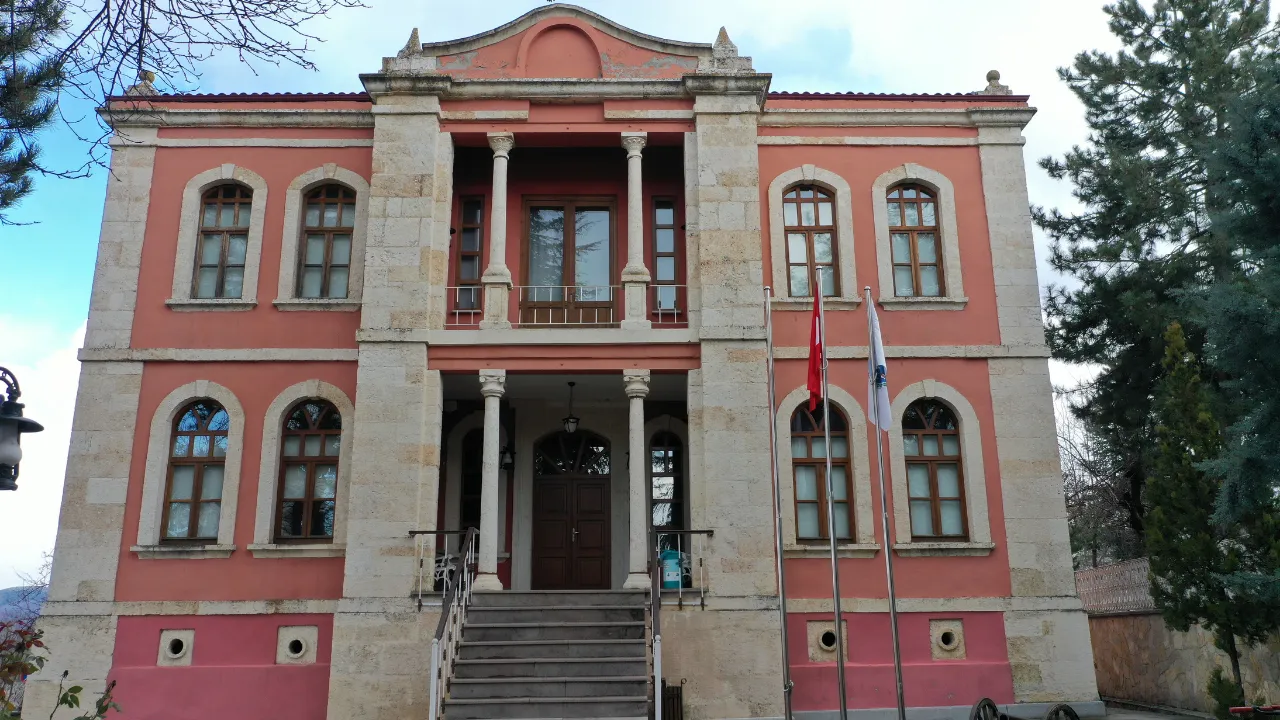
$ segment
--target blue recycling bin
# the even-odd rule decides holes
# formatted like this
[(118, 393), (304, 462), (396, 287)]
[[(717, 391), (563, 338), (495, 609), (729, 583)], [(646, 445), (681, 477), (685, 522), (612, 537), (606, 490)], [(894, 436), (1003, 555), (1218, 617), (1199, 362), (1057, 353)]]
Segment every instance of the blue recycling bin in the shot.
[(679, 589), (682, 585), (682, 553), (673, 549), (663, 550), (660, 556), (662, 569), (661, 580), (661, 588), (666, 589)]

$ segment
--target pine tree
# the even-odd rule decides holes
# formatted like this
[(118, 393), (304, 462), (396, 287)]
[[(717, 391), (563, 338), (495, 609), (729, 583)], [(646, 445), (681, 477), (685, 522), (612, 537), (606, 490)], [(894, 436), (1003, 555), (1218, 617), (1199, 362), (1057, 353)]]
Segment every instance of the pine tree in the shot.
[(1277, 29), (1270, 24), (1267, 0), (1159, 0), (1149, 10), (1137, 0), (1122, 0), (1106, 7), (1111, 30), (1125, 45), (1115, 56), (1095, 51), (1081, 54), (1059, 74), (1085, 106), (1090, 135), (1088, 146), (1073, 148), (1063, 159), (1046, 158), (1039, 163), (1054, 179), (1068, 179), (1085, 210), (1076, 216), (1034, 208), (1035, 222), (1053, 238), (1052, 267), (1077, 282), (1051, 289), (1046, 304), (1049, 344), (1059, 360), (1100, 365), (1101, 375), (1073, 410), (1101, 436), (1097, 439), (1123, 474), (1126, 487), (1122, 498), (1133, 532), (1143, 535), (1144, 487), (1154, 451), (1153, 393), (1161, 375), (1162, 333), (1172, 320), (1183, 319), (1187, 343), (1197, 353), (1203, 343), (1204, 329), (1189, 321), (1180, 294), (1238, 274), (1239, 269), (1229, 241), (1209, 221), (1217, 206), (1204, 146), (1224, 130), (1227, 103), (1253, 88), (1252, 58), (1275, 50)]
[[(1208, 294), (1206, 318), (1209, 360), (1226, 377), (1224, 388), (1239, 417), (1227, 430), (1229, 441), (1221, 457), (1209, 466), (1225, 483), (1219, 502), (1219, 521), (1232, 523), (1245, 514), (1274, 507), (1280, 488), (1280, 361), (1280, 191), (1280, 60), (1267, 61), (1257, 90), (1238, 98), (1228, 110), (1230, 129), (1218, 143), (1211, 163), (1220, 179), (1219, 194), (1230, 201), (1217, 222), (1230, 234), (1249, 271), (1232, 282), (1216, 284)], [(1280, 597), (1280, 581), (1273, 580), (1268, 591)]]
[(0, 225), (5, 222), (5, 211), (13, 207), (33, 189), (32, 175), (38, 170), (39, 148), (34, 139), (36, 134), (54, 120), (56, 111), (56, 92), (63, 79), (58, 53), (51, 50), (51, 42), (63, 29), (64, 3), (60, 0), (0, 0), (0, 72)]
[(1161, 419), (1156, 432), (1158, 446), (1153, 458), (1148, 493), (1150, 503), (1146, 526), (1146, 539), (1152, 577), (1151, 593), (1168, 626), (1184, 632), (1194, 623), (1214, 633), (1215, 644), (1229, 656), (1235, 683), (1244, 697), (1239, 661), (1241, 640), (1245, 646), (1258, 644), (1280, 625), (1280, 605), (1264, 595), (1238, 591), (1231, 578), (1240, 573), (1255, 573), (1269, 563), (1265, 550), (1280, 527), (1268, 514), (1243, 516), (1237, 524), (1218, 525), (1212, 515), (1221, 484), (1201, 469), (1204, 462), (1216, 456), (1222, 448), (1222, 435), (1200, 375), (1196, 357), (1189, 353), (1181, 325), (1172, 323), (1165, 334), (1164, 378), (1158, 383), (1155, 409)]

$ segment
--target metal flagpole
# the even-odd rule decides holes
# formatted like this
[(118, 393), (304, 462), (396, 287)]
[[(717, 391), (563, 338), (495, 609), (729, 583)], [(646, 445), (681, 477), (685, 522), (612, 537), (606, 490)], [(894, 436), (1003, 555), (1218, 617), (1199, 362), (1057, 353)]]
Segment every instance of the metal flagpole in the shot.
[(819, 313), (819, 336), (821, 341), (822, 357), (821, 369), (823, 412), (823, 424), (826, 462), (825, 467), (825, 484), (832, 573), (838, 685), (840, 705), (840, 720), (847, 720), (847, 698), (846, 694), (844, 634), (843, 630), (837, 545), (838, 541), (835, 526), (834, 501), (833, 495), (831, 445), (830, 437), (827, 339), (822, 287), (819, 277), (814, 289), (816, 293)]
[[(888, 430), (879, 427), (880, 409), (879, 391), (875, 386), (876, 379), (873, 374), (870, 380), (870, 391), (871, 414), (875, 431), (879, 482), (880, 502), (882, 514), (883, 548), (885, 558), (896, 689), (897, 708), (899, 720), (906, 720), (900, 645), (899, 639), (894, 575), (887, 498), (885, 482), (885, 468), (883, 448), (883, 434)], [(872, 317), (874, 310), (870, 286), (865, 286), (865, 292), (868, 311), (869, 353), (871, 357), (870, 364), (875, 366), (876, 344), (873, 334)]]
[(782, 668), (784, 703), (784, 720), (792, 720), (792, 694), (793, 684), (790, 678), (784, 560), (784, 547), (782, 529), (782, 500), (776, 427), (777, 413), (775, 370), (773, 344), (771, 302), (772, 289), (767, 285), (764, 289), (764, 306), (766, 331), (770, 445), (771, 451), (771, 472), (774, 496), (776, 553), (782, 654)]

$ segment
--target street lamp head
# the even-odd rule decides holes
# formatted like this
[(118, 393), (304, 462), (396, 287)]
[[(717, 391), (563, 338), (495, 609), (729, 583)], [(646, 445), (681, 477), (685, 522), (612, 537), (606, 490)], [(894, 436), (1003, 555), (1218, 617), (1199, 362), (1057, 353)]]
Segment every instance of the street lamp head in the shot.
[(22, 433), (38, 432), (44, 429), (40, 423), (23, 416), (24, 405), (17, 401), (21, 394), (17, 380), (9, 370), (0, 367), (0, 383), (5, 384), (6, 398), (0, 405), (0, 490), (17, 490), (16, 480), (18, 473), (18, 465), (22, 458), (20, 439)]

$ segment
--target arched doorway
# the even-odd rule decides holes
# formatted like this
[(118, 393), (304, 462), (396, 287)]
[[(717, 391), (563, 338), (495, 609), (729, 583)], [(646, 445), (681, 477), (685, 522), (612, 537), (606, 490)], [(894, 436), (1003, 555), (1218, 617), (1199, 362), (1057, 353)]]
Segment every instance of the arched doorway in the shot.
[(533, 455), (533, 515), (531, 587), (536, 590), (553, 589), (609, 589), (611, 585), (610, 562), (610, 450), (608, 441), (592, 432), (579, 430), (573, 433), (559, 432), (546, 436), (535, 444)]

